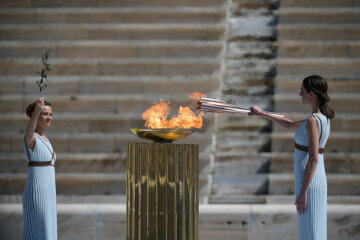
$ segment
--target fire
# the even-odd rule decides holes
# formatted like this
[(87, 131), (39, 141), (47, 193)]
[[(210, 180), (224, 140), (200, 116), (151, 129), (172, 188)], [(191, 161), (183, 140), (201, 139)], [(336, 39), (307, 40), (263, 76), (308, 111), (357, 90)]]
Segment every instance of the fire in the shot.
[[(169, 107), (170, 101), (166, 102), (165, 100), (161, 99), (159, 103), (155, 103), (152, 107), (143, 112), (142, 117), (145, 121), (145, 126), (149, 128), (156, 129), (182, 128), (184, 129), (195, 128), (201, 128), (203, 120), (202, 117), (204, 112), (200, 112), (197, 116), (188, 106), (184, 107), (180, 106), (179, 109), (178, 115), (169, 119), (168, 120), (168, 116), (171, 110), (170, 105)], [(193, 100), (199, 100), (202, 96), (206, 97), (206, 95), (201, 93), (195, 93), (197, 92), (189, 94), (189, 98)]]
[(192, 93), (190, 93), (189, 96), (190, 99), (198, 101), (202, 100), (199, 98), (203, 97), (206, 97), (206, 95), (202, 93), (196, 92)]

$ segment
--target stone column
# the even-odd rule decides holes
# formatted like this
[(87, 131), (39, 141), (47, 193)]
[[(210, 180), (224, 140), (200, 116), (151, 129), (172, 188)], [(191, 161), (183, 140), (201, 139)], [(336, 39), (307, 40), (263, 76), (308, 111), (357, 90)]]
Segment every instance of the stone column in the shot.
[(127, 145), (127, 187), (126, 191), (127, 199), (127, 240), (198, 240), (198, 219), (199, 207), (198, 186), (199, 172), (198, 174), (199, 149), (197, 144), (134, 143)]

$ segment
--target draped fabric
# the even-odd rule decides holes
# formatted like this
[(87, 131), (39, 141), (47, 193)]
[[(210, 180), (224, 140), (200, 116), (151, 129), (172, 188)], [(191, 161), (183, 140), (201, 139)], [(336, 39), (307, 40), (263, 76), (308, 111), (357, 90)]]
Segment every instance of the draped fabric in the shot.
[[(23, 227), (22, 240), (57, 240), (57, 222), (56, 201), (55, 168), (52, 166), (39, 166), (35, 167), (33, 166), (28, 168), (28, 175), (22, 197), (23, 213)], [(53, 149), (50, 142), (42, 139), (41, 137), (35, 134), (36, 138), (35, 148), (31, 150), (24, 141), (24, 151), (28, 162), (33, 161), (48, 161), (52, 160), (54, 164), (57, 156), (52, 157)]]
[[(308, 193), (307, 211), (302, 215), (298, 214), (298, 221), (300, 240), (327, 240), (327, 183), (324, 162), (324, 154), (318, 154), (318, 162), (315, 173), (312, 179)], [(300, 151), (302, 150), (295, 149), (294, 173), (295, 177), (295, 199), (299, 196), (302, 185), (309, 156), (308, 152)], [(319, 148), (324, 148), (330, 133), (330, 121), (323, 114), (313, 114), (309, 117), (314, 116), (317, 121), (319, 132), (319, 137), (321, 136), (319, 144)], [(295, 134), (295, 142), (301, 145), (305, 146), (309, 145), (306, 129), (306, 121), (304, 121)]]

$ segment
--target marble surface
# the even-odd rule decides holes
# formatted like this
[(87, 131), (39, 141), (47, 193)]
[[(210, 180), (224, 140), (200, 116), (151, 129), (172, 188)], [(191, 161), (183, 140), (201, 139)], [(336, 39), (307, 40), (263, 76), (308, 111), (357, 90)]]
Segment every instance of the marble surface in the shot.
[[(273, 239), (294, 240), (298, 239), (297, 224), (297, 218), (294, 205), (275, 205), (271, 204), (259, 205), (218, 205), (212, 204), (210, 205), (200, 204), (199, 235), (199, 239), (216, 240), (231, 240), (235, 239), (248, 240)], [(68, 240), (97, 239), (102, 240), (125, 239), (126, 235), (126, 204), (58, 204), (58, 228), (59, 240)], [(352, 240), (359, 239), (360, 235), (360, 205), (350, 205), (330, 204), (328, 207), (328, 240), (343, 239)], [(0, 204), (0, 239), (20, 239), (22, 226), (22, 208), (20, 204)]]

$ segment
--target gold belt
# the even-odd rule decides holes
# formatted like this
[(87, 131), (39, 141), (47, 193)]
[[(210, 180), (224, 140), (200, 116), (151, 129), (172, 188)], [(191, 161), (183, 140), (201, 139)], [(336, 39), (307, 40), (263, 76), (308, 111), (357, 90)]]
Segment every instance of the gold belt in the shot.
[[(295, 148), (301, 151), (308, 152), (309, 150), (308, 146), (306, 146), (300, 145), (295, 142)], [(323, 152), (324, 154), (324, 148), (319, 148), (318, 151), (318, 153), (322, 154)]]
[(55, 166), (52, 162), (53, 161), (31, 161), (27, 163), (29, 164), (28, 165), (29, 167), (34, 166), (52, 166), (56, 167)]

